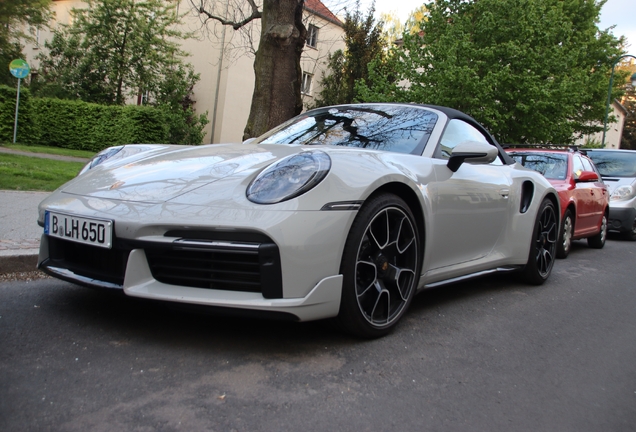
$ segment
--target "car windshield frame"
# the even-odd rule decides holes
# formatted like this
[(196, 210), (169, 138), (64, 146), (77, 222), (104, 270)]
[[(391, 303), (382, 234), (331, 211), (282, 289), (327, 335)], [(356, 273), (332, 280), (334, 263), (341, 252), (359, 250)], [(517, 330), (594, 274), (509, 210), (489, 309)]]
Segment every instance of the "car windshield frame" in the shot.
[(306, 112), (288, 121), (259, 137), (255, 140), (254, 144), (320, 145), (324, 145), (384, 151), (407, 154), (421, 155), (429, 140), (440, 118), (437, 112), (420, 106), (359, 104), (361, 105), (327, 107)]
[(598, 171), (602, 177), (636, 178), (636, 151), (609, 151), (596, 150), (587, 152), (587, 156), (593, 161)]

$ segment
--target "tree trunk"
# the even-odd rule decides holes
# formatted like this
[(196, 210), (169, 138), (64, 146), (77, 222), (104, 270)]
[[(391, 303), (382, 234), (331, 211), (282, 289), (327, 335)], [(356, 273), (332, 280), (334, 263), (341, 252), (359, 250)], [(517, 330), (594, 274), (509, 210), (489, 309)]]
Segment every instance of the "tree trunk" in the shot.
[(301, 86), (302, 74), (300, 64), (300, 60), (306, 37), (306, 29), (302, 22), (304, 0), (264, 0), (261, 23), (262, 27), (260, 43), (254, 60), (255, 85), (249, 118), (245, 129), (243, 139), (257, 136), (298, 114), (302, 111)]

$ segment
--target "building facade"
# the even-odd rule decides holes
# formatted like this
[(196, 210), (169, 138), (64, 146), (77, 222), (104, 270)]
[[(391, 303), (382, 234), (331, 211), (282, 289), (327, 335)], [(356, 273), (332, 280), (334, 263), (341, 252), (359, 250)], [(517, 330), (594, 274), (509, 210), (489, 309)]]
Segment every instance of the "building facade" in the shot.
[[(622, 135), (624, 127), (625, 119), (628, 113), (625, 107), (616, 99), (611, 105), (609, 114), (614, 116), (617, 122), (607, 123), (607, 129), (605, 135), (604, 148), (615, 149), (620, 148), (620, 144), (622, 139)], [(603, 131), (592, 134), (581, 136), (575, 141), (575, 145), (582, 146), (590, 144), (595, 145), (601, 144), (603, 140)]]
[[(190, 0), (178, 0), (177, 13), (183, 14), (179, 30), (195, 36), (183, 41), (180, 47), (190, 55), (183, 61), (192, 64), (196, 73), (200, 74), (200, 80), (193, 89), (194, 108), (198, 114), (207, 113), (208, 121), (204, 143), (217, 143), (240, 142), (248, 119), (254, 86), (253, 53), (258, 46), (260, 33), (260, 20), (254, 21), (241, 31), (235, 31), (231, 27), (209, 22), (204, 25), (199, 14), (193, 9)], [(343, 24), (320, 0), (306, 0), (303, 20), (308, 32), (306, 45), (301, 58), (302, 80), (302, 98), (305, 106), (311, 106), (314, 97), (320, 90), (320, 79), (325, 68), (328, 55), (336, 50), (345, 48)], [(80, 0), (54, 0), (52, 6), (55, 16), (55, 22), (50, 24), (52, 28), (59, 24), (70, 24), (72, 19), (71, 9), (87, 7), (86, 3)], [(42, 29), (36, 32), (36, 42), (25, 47), (25, 59), (36, 74), (39, 65), (36, 56), (44, 50), (45, 41), (52, 37), (52, 31)], [(138, 102), (135, 97), (128, 102), (134, 104)]]

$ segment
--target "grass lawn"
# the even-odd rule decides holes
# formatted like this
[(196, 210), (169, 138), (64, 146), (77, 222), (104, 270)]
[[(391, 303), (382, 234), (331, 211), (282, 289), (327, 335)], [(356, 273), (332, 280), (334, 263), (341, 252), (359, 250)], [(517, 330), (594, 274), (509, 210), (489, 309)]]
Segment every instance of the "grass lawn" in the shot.
[(85, 164), (82, 162), (69, 162), (10, 154), (0, 153), (0, 189), (5, 190), (40, 191), (53, 191), (61, 185), (75, 177)]
[(55, 147), (41, 146), (31, 146), (16, 144), (4, 144), (1, 146), (11, 149), (27, 152), (42, 153), (58, 155), (77, 157), (86, 158), (92, 158), (95, 154), (94, 152), (79, 150), (74, 150)]

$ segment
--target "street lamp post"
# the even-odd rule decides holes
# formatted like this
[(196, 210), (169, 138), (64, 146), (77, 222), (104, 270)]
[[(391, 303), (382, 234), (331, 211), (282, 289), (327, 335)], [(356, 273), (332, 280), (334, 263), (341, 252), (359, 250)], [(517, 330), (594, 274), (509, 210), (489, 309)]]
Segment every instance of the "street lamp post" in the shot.
[[(628, 54), (626, 54), (617, 58), (615, 62), (613, 63), (610, 78), (608, 90), (608, 94), (606, 106), (606, 112), (605, 114), (603, 132), (601, 144), (604, 148), (607, 129), (607, 123), (608, 119), (611, 96), (612, 87), (613, 83), (614, 70), (616, 65), (624, 58), (630, 57), (636, 59), (636, 56)], [(632, 84), (636, 89), (636, 72), (631, 77)]]

